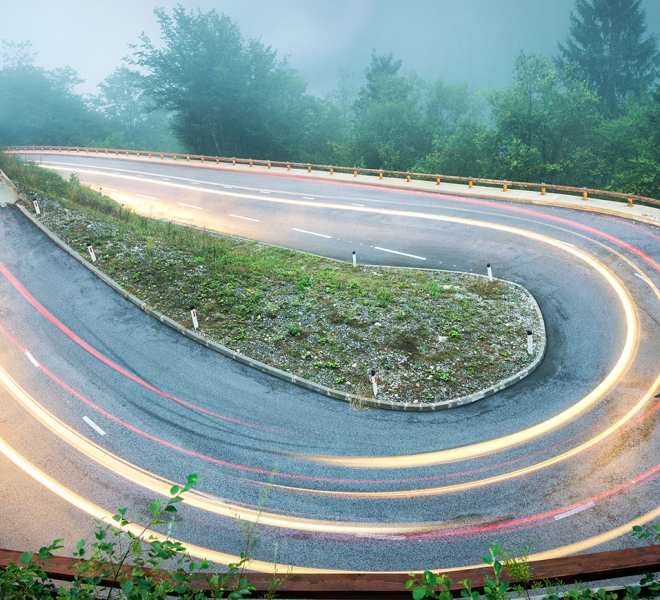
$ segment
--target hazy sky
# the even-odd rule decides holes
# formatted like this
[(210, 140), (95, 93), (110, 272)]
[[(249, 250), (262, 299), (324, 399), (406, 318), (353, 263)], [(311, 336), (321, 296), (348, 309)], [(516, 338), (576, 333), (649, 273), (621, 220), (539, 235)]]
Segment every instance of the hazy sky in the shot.
[[(179, 4), (206, 12), (213, 8), (238, 23), (244, 35), (256, 38), (278, 50), (280, 56), (288, 55), (290, 63), (307, 82), (310, 94), (322, 95), (334, 87), (340, 67), (350, 68), (360, 78), (369, 63), (372, 48), (381, 53), (391, 52), (403, 61), (402, 72), (415, 71), (426, 79), (441, 77), (448, 83), (467, 83), (473, 90), (510, 83), (514, 58), (521, 50), (550, 56), (556, 53), (558, 41), (564, 41), (568, 33), (569, 15), (575, 0), (181, 0)], [(130, 52), (128, 44), (137, 43), (142, 30), (157, 44), (160, 31), (153, 12), (155, 6), (171, 9), (177, 2), (148, 0), (0, 0), (0, 39), (13, 41), (30, 40), (38, 53), (37, 64), (48, 69), (71, 65), (87, 82), (79, 90), (94, 93), (96, 84), (110, 74)], [(649, 33), (660, 33), (660, 0), (643, 0)]]

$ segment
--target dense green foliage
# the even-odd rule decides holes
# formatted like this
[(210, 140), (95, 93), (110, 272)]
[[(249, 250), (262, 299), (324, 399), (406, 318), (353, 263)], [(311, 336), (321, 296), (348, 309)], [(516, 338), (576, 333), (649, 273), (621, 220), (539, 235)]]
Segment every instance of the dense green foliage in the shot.
[(141, 79), (137, 73), (124, 66), (118, 68), (98, 86), (100, 90), (99, 95), (91, 99), (91, 105), (105, 120), (109, 131), (101, 146), (110, 148), (133, 149), (155, 148), (161, 150), (176, 149), (180, 147), (169, 125), (168, 113), (163, 110), (153, 110), (154, 105), (141, 86)]
[(660, 198), (660, 89), (658, 85), (659, 56), (656, 37), (646, 35), (646, 16), (638, 0), (576, 0), (569, 36), (553, 59), (521, 52), (513, 67), (514, 79), (510, 85), (471, 94), (466, 86), (448, 85), (440, 79), (427, 82), (414, 73), (402, 73), (402, 63), (391, 54), (373, 53), (361, 86), (352, 72), (341, 70), (336, 88), (323, 99), (306, 94), (306, 84), (271, 47), (244, 37), (236, 23), (215, 11), (189, 11), (178, 5), (169, 15), (163, 8), (155, 11), (161, 30), (162, 43), (155, 44), (144, 35), (134, 47), (128, 66), (120, 67), (100, 85), (97, 97), (83, 97), (73, 92), (78, 76), (71, 68), (48, 71), (35, 67), (29, 44), (5, 44), (4, 66), (0, 71), (0, 145), (39, 144), (106, 146), (316, 163), (592, 187)]
[(159, 105), (173, 113), (173, 128), (179, 139), (193, 152), (210, 155), (296, 156), (296, 149), (299, 145), (298, 135), (315, 116), (315, 99), (304, 94), (306, 84), (288, 66), (286, 60), (278, 60), (276, 51), (258, 41), (244, 39), (237, 25), (227, 17), (212, 10), (208, 13), (189, 13), (180, 5), (174, 9), (171, 17), (162, 9), (154, 10), (162, 31), (163, 47), (156, 48), (148, 37), (142, 36), (140, 45), (135, 47), (135, 64), (144, 70), (143, 86)]

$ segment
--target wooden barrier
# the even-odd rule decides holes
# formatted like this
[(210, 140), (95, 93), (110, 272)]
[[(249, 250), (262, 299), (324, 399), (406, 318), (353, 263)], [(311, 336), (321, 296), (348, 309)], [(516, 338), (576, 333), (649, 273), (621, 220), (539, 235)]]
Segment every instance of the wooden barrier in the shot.
[[(654, 573), (660, 570), (660, 544), (628, 549), (565, 557), (531, 562), (532, 582), (543, 582), (549, 580), (560, 580), (565, 584), (594, 582), (644, 574), (648, 572)], [(412, 600), (411, 591), (405, 589), (405, 582), (410, 578), (407, 574), (381, 573), (309, 574), (291, 574), (276, 593), (279, 598), (338, 599), (364, 599), (371, 598)], [(447, 575), (452, 580), (451, 589), (457, 591), (464, 588), (458, 582), (466, 579), (470, 580), (474, 590), (482, 591), (488, 577), (492, 577), (491, 567), (483, 566), (478, 568), (433, 572)], [(57, 581), (72, 581), (74, 574), (75, 558), (56, 557), (42, 562), (50, 579)], [(267, 591), (273, 574), (247, 574), (247, 579), (257, 590), (250, 597), (262, 597)], [(0, 550), (0, 569), (11, 561), (19, 564), (21, 552)], [(150, 571), (150, 575), (157, 579), (168, 576), (164, 571)], [(107, 578), (100, 584), (107, 587), (112, 581)], [(509, 579), (504, 569), (502, 580)], [(198, 588), (204, 587), (200, 581)]]

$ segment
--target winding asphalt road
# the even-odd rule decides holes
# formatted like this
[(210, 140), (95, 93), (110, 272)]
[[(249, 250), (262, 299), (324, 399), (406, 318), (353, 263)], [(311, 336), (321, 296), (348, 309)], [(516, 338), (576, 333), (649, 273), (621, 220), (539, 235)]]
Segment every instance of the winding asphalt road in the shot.
[(529, 540), (533, 552), (545, 556), (636, 545), (628, 533), (631, 523), (657, 519), (660, 464), (656, 389), (659, 381), (660, 233), (656, 225), (565, 208), (385, 188), (346, 179), (334, 182), (291, 172), (45, 154), (33, 157), (66, 176), (71, 172), (126, 205), (154, 216), (344, 260), (356, 250), (360, 262), (485, 273), (485, 263), (492, 263), (495, 276), (522, 284), (536, 297), (546, 321), (548, 348), (544, 363), (521, 383), (479, 402), (440, 413), (407, 413), (356, 409), (237, 364), (200, 346), (149, 317), (123, 299), (41, 233), (16, 207), (0, 208), (0, 501), (3, 511), (0, 546), (23, 550), (64, 536), (69, 547), (94, 527), (89, 512), (126, 506), (135, 518), (171, 483), (196, 472), (202, 480), (173, 533), (219, 563), (240, 552), (245, 525), (259, 519), (254, 568), (267, 568), (277, 546), (277, 562), (302, 568), (366, 571), (451, 568), (478, 563), (492, 540), (518, 551)]

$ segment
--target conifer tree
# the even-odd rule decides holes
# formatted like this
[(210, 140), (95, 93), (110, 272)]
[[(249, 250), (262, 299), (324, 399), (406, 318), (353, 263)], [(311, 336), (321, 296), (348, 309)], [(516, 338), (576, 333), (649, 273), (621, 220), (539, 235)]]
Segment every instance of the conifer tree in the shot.
[(646, 12), (641, 7), (641, 0), (575, 0), (575, 11), (570, 14), (570, 33), (565, 44), (559, 44), (559, 55), (554, 59), (558, 68), (567, 70), (571, 77), (584, 81), (600, 96), (604, 112), (611, 115), (616, 114), (621, 101), (629, 97), (637, 97), (651, 86), (658, 76), (659, 56), (656, 35), (646, 36)]

